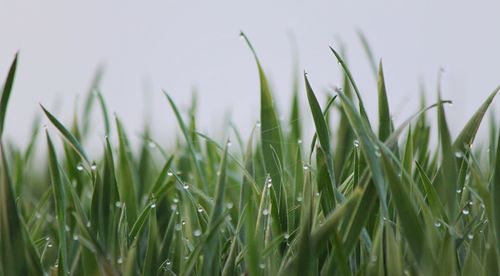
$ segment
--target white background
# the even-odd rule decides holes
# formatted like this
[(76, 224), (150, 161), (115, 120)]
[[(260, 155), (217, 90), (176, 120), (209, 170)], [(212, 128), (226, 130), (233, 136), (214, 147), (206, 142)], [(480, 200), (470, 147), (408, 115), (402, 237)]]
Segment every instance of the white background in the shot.
[[(102, 90), (111, 111), (118, 113), (131, 133), (138, 133), (144, 121), (145, 110), (151, 113), (155, 137), (163, 143), (171, 143), (178, 128), (161, 89), (166, 89), (183, 109), (188, 106), (193, 88), (199, 92), (199, 129), (220, 138), (224, 115), (231, 111), (232, 120), (247, 134), (258, 118), (259, 88), (256, 67), (249, 50), (238, 36), (240, 29), (246, 33), (254, 45), (272, 84), (280, 108), (286, 116), (290, 99), (292, 67), (291, 33), (297, 42), (301, 69), (307, 71), (313, 86), (322, 100), (328, 87), (340, 84), (340, 71), (327, 46), (339, 48), (341, 40), (346, 47), (349, 64), (365, 98), (370, 114), (376, 114), (376, 85), (355, 30), (362, 30), (369, 40), (377, 58), (382, 57), (391, 107), (396, 119), (400, 121), (418, 107), (419, 80), (424, 81), (429, 101), (435, 101), (436, 77), (440, 67), (444, 68), (443, 85), (444, 98), (453, 99), (454, 105), (447, 108), (450, 124), (455, 133), (482, 101), (500, 82), (500, 2), (462, 1), (388, 1), (297, 1), (249, 1), (240, 4), (235, 1), (174, 1), (0, 1), (0, 75), (3, 81), (15, 51), (21, 51), (18, 73), (8, 112), (6, 135), (21, 143), (25, 143), (35, 112), (41, 112), (38, 103), (46, 105), (67, 123), (71, 120), (75, 99), (81, 102), (98, 64), (106, 64)], [(94, 137), (103, 137), (102, 125), (96, 112)], [(302, 96), (304, 111), (308, 105)], [(305, 116), (306, 123), (311, 126), (312, 122)], [(498, 98), (494, 106), (500, 105)]]

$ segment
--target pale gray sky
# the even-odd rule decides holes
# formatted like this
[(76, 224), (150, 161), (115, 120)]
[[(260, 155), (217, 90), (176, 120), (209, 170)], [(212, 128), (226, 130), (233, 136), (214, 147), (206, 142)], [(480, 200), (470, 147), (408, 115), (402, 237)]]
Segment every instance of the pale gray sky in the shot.
[[(25, 140), (39, 102), (49, 107), (59, 100), (62, 106), (57, 113), (68, 123), (76, 96), (85, 93), (98, 63), (106, 63), (106, 71), (101, 88), (111, 111), (115, 111), (129, 127), (129, 131), (140, 129), (143, 119), (145, 87), (149, 87), (151, 100), (146, 109), (152, 111), (156, 137), (163, 139), (178, 131), (171, 111), (161, 92), (162, 88), (168, 90), (181, 107), (188, 105), (192, 88), (196, 86), (199, 96), (200, 130), (216, 133), (227, 110), (232, 111), (233, 120), (246, 133), (258, 118), (259, 91), (257, 70), (250, 52), (238, 35), (240, 30), (244, 30), (253, 43), (273, 86), (282, 111), (288, 113), (291, 82), (291, 51), (289, 34), (293, 33), (297, 41), (300, 58), (300, 67), (308, 72), (313, 86), (320, 95), (326, 87), (340, 84), (339, 68), (327, 46), (338, 47), (339, 38), (345, 43), (351, 68), (371, 113), (376, 111), (376, 87), (365, 56), (356, 35), (357, 28), (364, 31), (377, 57), (383, 59), (390, 102), (394, 112), (403, 112), (401, 116), (417, 108), (419, 79), (425, 80), (430, 100), (435, 100), (436, 75), (440, 67), (444, 67), (443, 90), (445, 98), (454, 100), (455, 104), (447, 109), (454, 128), (461, 125), (479, 104), (500, 82), (500, 16), (500, 1), (248, 1), (242, 4), (235, 1), (207, 1), (203, 2), (171, 1), (20, 1), (0, 0), (0, 75), (3, 80), (14, 53), (20, 49), (20, 61), (6, 127), (7, 135), (21, 141)], [(94, 135), (103, 135), (103, 131), (97, 130)], [(498, 98), (494, 106), (500, 106)]]

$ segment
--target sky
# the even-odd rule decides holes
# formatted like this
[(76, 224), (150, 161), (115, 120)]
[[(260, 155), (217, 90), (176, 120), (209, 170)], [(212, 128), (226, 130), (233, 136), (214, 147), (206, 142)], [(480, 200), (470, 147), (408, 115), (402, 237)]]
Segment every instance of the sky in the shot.
[[(395, 120), (401, 122), (407, 116), (418, 109), (419, 84), (423, 82), (429, 102), (436, 100), (436, 81), (439, 70), (443, 70), (442, 85), (443, 97), (455, 103), (446, 109), (452, 130), (457, 132), (479, 105), (500, 83), (500, 22), (499, 1), (291, 1), (196, 1), (19, 1), (0, 0), (0, 78), (4, 79), (14, 54), (20, 52), (18, 71), (9, 107), (5, 134), (20, 143), (26, 143), (34, 116), (41, 111), (39, 102), (51, 110), (66, 123), (70, 122), (76, 105), (82, 106), (83, 99), (97, 68), (102, 65), (105, 69), (101, 89), (110, 110), (122, 119), (130, 133), (139, 134), (146, 119), (152, 123), (155, 139), (170, 144), (179, 130), (170, 107), (162, 92), (167, 91), (184, 111), (189, 105), (194, 90), (198, 94), (199, 130), (220, 138), (227, 115), (247, 135), (259, 117), (259, 83), (256, 65), (249, 49), (239, 37), (239, 32), (244, 31), (255, 48), (273, 88), (276, 101), (283, 115), (288, 116), (293, 74), (306, 71), (319, 98), (324, 99), (331, 87), (341, 85), (341, 71), (328, 47), (344, 48), (349, 65), (374, 121), (376, 116), (376, 82), (357, 35), (361, 30), (368, 39), (377, 59), (382, 59), (390, 103)], [(103, 137), (102, 119), (95, 112), (93, 137)], [(293, 71), (293, 45), (297, 46), (299, 70)], [(301, 85), (302, 110), (309, 108)], [(307, 126), (313, 125), (310, 117), (304, 117)], [(494, 105), (498, 111), (500, 102), (497, 98)]]

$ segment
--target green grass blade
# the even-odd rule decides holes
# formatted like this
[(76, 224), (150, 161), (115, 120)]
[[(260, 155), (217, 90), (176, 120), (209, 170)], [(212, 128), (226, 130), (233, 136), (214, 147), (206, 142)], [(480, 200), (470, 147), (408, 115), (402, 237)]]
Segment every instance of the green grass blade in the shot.
[[(218, 222), (222, 217), (224, 210), (224, 198), (226, 183), (226, 177), (227, 155), (228, 147), (227, 143), (226, 143), (219, 169), (219, 174), (216, 187), (215, 202), (210, 218), (208, 226), (208, 229), (214, 229)], [(220, 272), (220, 256), (218, 253), (219, 249), (218, 242), (218, 235), (216, 234), (210, 238), (208, 237), (203, 249), (204, 258), (202, 270), (202, 275), (218, 275)]]
[(385, 141), (390, 135), (392, 131), (392, 125), (388, 102), (386, 89), (384, 76), (382, 62), (380, 62), (378, 72), (378, 98), (379, 120), (379, 140)]
[(66, 234), (67, 221), (66, 206), (66, 197), (65, 188), (62, 180), (58, 161), (55, 149), (47, 131), (46, 133), (47, 141), (49, 152), (49, 162), (50, 172), (52, 183), (53, 194), (58, 218), (57, 222), (58, 226), (59, 256), (60, 256), (58, 274), (61, 275), (65, 275), (69, 274), (68, 265), (68, 258)]
[(484, 116), (490, 105), (500, 89), (500, 86), (494, 90), (478, 109), (467, 123), (453, 143), (453, 147), (457, 150), (465, 152), (464, 149), (472, 144), (476, 135), (477, 131)]
[(56, 128), (59, 131), (62, 136), (69, 144), (79, 155), (85, 162), (89, 169), (91, 166), (91, 164), (88, 157), (80, 143), (78, 141), (69, 130), (65, 128), (63, 124), (58, 121), (54, 116), (41, 105), (40, 105), (49, 120)]
[(328, 174), (330, 185), (326, 185), (326, 193), (322, 195), (322, 197), (331, 198), (332, 202), (328, 204), (330, 208), (327, 210), (326, 215), (333, 209), (335, 205), (333, 199), (338, 203), (342, 201), (342, 196), (337, 189), (335, 174), (333, 164), (333, 155), (332, 150), (330, 144), (330, 136), (327, 124), (320, 106), (312, 89), (305, 73), (304, 76), (306, 86), (307, 96), (314, 121), (316, 129), (316, 133), (321, 147), (321, 151), (324, 153), (326, 167)]
[(0, 102), (0, 139), (3, 135), (4, 125), (8, 103), (12, 90), (15, 77), (18, 59), (18, 53), (16, 53), (16, 54), (8, 72), (7, 78), (3, 86), (2, 91)]
[(171, 97), (164, 90), (163, 92), (168, 100), (170, 105), (173, 110), (180, 127), (183, 135), (186, 140), (189, 152), (194, 163), (196, 171), (201, 182), (204, 190), (206, 193), (208, 190), (208, 183), (206, 178), (205, 173), (200, 162), (196, 156), (196, 150), (190, 134), (175, 103)]
[(344, 73), (347, 77), (355, 92), (359, 105), (359, 110), (362, 117), (365, 123), (370, 127), (370, 124), (361, 95), (352, 75), (347, 65), (340, 55), (331, 47), (330, 48), (331, 52), (332, 51), (336, 58)]
[(284, 185), (282, 179), (281, 169), (279, 164), (283, 161), (283, 150), (282, 146), (284, 142), (280, 123), (278, 118), (276, 109), (268, 82), (262, 67), (254, 49), (245, 34), (240, 33), (240, 36), (244, 38), (252, 52), (255, 58), (257, 64), (260, 82), (260, 108), (261, 136), (262, 150), (264, 157), (265, 170), (269, 173), (273, 182), (271, 197), (273, 202), (272, 207), (272, 213), (275, 217), (280, 232), (286, 232), (288, 224), (286, 202)]

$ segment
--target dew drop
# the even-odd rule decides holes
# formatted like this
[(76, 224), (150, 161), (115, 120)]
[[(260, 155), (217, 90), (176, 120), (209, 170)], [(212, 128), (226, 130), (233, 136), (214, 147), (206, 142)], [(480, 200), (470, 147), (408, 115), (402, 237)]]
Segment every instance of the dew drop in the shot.
[(262, 127), (261, 126), (261, 122), (259, 121), (257, 121), (256, 126), (258, 128)]
[(202, 213), (203, 212), (203, 208), (202, 207), (198, 207), (197, 211), (198, 213)]
[(149, 148), (155, 148), (156, 147), (155, 143), (151, 142), (149, 142), (148, 145)]
[(300, 139), (298, 139), (297, 142), (298, 144), (302, 144), (302, 140)]
[(296, 198), (297, 202), (302, 202), (303, 198), (300, 196), (299, 196)]
[(65, 225), (65, 231), (68, 232), (70, 231), (70, 227), (67, 225)]
[(473, 234), (468, 234), (467, 237), (470, 241), (471, 240), (474, 238)]
[(434, 224), (435, 227), (439, 228), (441, 225), (442, 224), (438, 221), (437, 220)]
[(123, 205), (122, 202), (118, 201), (116, 202), (115, 203), (115, 207), (120, 208), (122, 208)]
[(179, 201), (179, 199), (178, 198), (174, 198), (173, 201), (174, 203), (178, 203)]
[(176, 231), (180, 231), (182, 228), (182, 227), (180, 224), (176, 224), (174, 228), (175, 228)]
[(120, 264), (124, 263), (123, 262), (123, 258), (121, 257), (120, 257), (117, 259), (117, 263)]
[(89, 228), (91, 227), (91, 222), (89, 222), (91, 221), (87, 222), (86, 227)]
[(167, 176), (173, 176), (173, 173), (170, 171), (168, 171), (167, 174)]
[(197, 237), (201, 236), (202, 232), (200, 229), (195, 229), (197, 230), (194, 230), (193, 234), (196, 238)]
[(152, 209), (156, 208), (156, 204), (154, 203), (150, 205), (151, 210)]
[(353, 146), (356, 148), (360, 147), (358, 146), (360, 145), (358, 140), (354, 140), (353, 142)]
[(186, 225), (186, 221), (184, 220), (182, 220), (181, 223), (182, 225)]
[(38, 219), (42, 218), (41, 217), (41, 214), (38, 212), (35, 213), (35, 218)]
[(467, 209), (463, 209), (462, 212), (463, 215), (467, 215), (471, 212)]
[(91, 165), (91, 170), (95, 171), (97, 169), (97, 165), (95, 163)]
[(48, 243), (47, 245), (49, 248), (53, 247), (52, 243)]
[(460, 194), (462, 191), (462, 189), (457, 189), (456, 192), (458, 194)]
[(455, 153), (455, 157), (458, 158), (463, 158), (464, 156), (464, 154), (460, 151), (456, 151)]
[(265, 216), (269, 215), (270, 212), (269, 209), (265, 208), (262, 213), (263, 213), (264, 217)]
[(177, 208), (177, 204), (173, 204), (170, 206), (171, 210), (176, 210)]
[(72, 238), (74, 238), (72, 239), (76, 241), (79, 240), (79, 236), (76, 234), (74, 234)]
[(228, 140), (226, 144), (228, 146), (226, 147), (231, 147), (232, 145), (232, 144), (231, 140)]
[(188, 190), (189, 189), (189, 185), (188, 184), (184, 184), (183, 187), (184, 190)]
[(264, 269), (265, 268), (265, 264), (264, 263), (260, 263), (259, 266), (259, 268)]
[(83, 165), (79, 164), (76, 166), (76, 169), (79, 171), (83, 171), (84, 168)]
[(289, 239), (290, 235), (287, 233), (284, 234), (284, 239), (287, 240)]
[(227, 209), (232, 209), (234, 205), (233, 204), (232, 202), (228, 202), (226, 205)]

